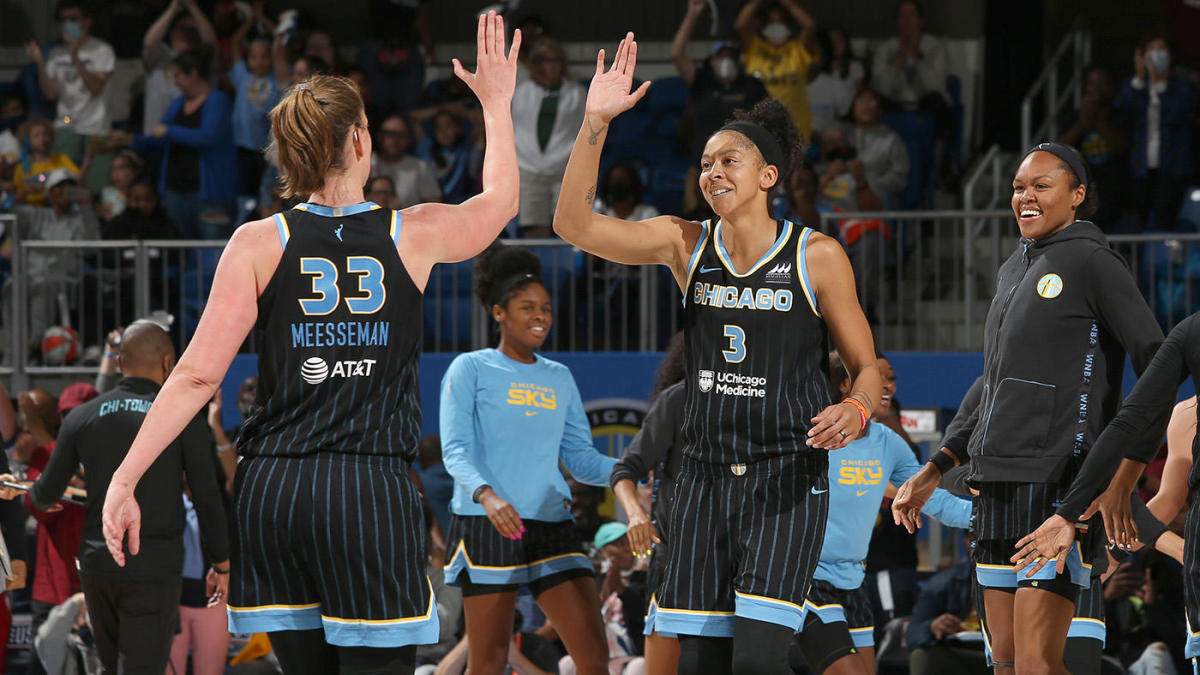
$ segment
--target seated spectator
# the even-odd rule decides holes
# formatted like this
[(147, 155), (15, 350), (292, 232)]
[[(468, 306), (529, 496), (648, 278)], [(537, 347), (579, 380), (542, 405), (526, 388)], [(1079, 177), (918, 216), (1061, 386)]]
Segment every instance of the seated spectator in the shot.
[[(744, 51), (743, 60), (746, 71), (762, 81), (771, 97), (778, 99), (787, 106), (803, 139), (811, 138), (811, 114), (807, 89), (808, 76), (815, 48), (815, 20), (794, 0), (765, 3), (761, 0), (750, 0), (739, 11), (734, 26), (740, 38)], [(798, 33), (792, 27), (797, 24), (801, 27)]]
[(171, 0), (164, 11), (147, 31), (143, 40), (142, 59), (146, 74), (142, 123), (142, 133), (149, 135), (154, 127), (159, 123), (171, 102), (181, 94), (173, 79), (173, 62), (176, 57), (187, 51), (205, 46), (216, 49), (216, 34), (212, 25), (194, 0)]
[(370, 0), (368, 4), (370, 12), (370, 22), (366, 28), (367, 39), (359, 44), (358, 63), (367, 72), (367, 78), (381, 108), (389, 114), (407, 114), (417, 101), (424, 83), (426, 58), (433, 60), (436, 54), (436, 44), (432, 28), (432, 2), (428, 0)]
[(863, 164), (864, 174), (871, 189), (880, 199), (884, 209), (899, 208), (899, 197), (907, 183), (910, 166), (909, 158), (904, 142), (899, 135), (880, 122), (882, 108), (879, 96), (870, 87), (860, 91), (853, 99), (853, 115), (854, 125), (850, 132), (850, 140)]
[[(830, 210), (846, 212), (879, 210), (883, 204), (881, 198), (874, 192), (866, 174), (865, 164), (849, 141), (846, 131), (838, 126), (825, 130), (821, 141), (822, 163), (819, 167), (818, 201)], [(889, 237), (886, 224), (879, 219), (848, 219), (838, 221), (838, 236), (844, 245), (853, 265), (857, 289), (868, 319), (873, 321), (874, 303), (877, 298), (882, 264), (882, 240)]]
[(918, 597), (911, 619), (905, 629), (905, 643), (911, 651), (909, 662), (911, 675), (936, 675), (944, 673), (954, 673), (987, 675), (991, 673), (981, 643), (960, 641), (952, 637), (965, 630), (979, 630), (979, 621), (974, 608), (973, 590), (975, 582), (974, 564), (968, 559), (954, 566), (936, 573), (927, 583)]
[(304, 55), (294, 59), (291, 63), (291, 80), (289, 84), (301, 82), (310, 77), (317, 74), (327, 74), (331, 72), (331, 67), (325, 62), (314, 56), (308, 55)]
[(163, 151), (159, 190), (168, 216), (184, 239), (221, 239), (229, 236), (233, 229), (237, 172), (231, 120), (232, 102), (224, 92), (212, 88), (208, 79), (212, 59), (203, 49), (186, 52), (175, 59), (175, 79), (183, 95), (175, 99), (151, 134), (132, 136), (123, 132), (114, 132), (113, 139), (116, 144), (132, 143), (138, 151)]
[(896, 7), (896, 21), (898, 36), (890, 38), (881, 44), (875, 52), (872, 73), (872, 87), (891, 104), (902, 110), (934, 109), (947, 107), (946, 82), (948, 70), (947, 48), (941, 39), (924, 33), (924, 15), (922, 5), (915, 0), (901, 0)]
[(33, 641), (38, 666), (42, 668), (40, 672), (52, 675), (73, 675), (77, 673), (96, 673), (101, 671), (101, 664), (95, 648), (84, 594), (78, 591), (61, 604), (53, 608), (40, 627), (35, 630)]
[[(834, 29), (819, 29), (816, 34), (819, 55), (810, 68), (807, 88), (812, 119), (813, 134), (818, 135), (832, 124), (848, 115), (853, 99), (861, 84), (862, 72), (861, 64), (849, 60), (844, 35)], [(833, 35), (839, 36), (843, 51), (840, 57), (835, 50)], [(849, 72), (851, 64), (858, 66), (857, 78)], [(835, 67), (842, 67), (841, 71), (835, 72)]]
[[(372, 124), (385, 116), (385, 111), (377, 102), (364, 69), (356, 65), (346, 66), (345, 76), (355, 84), (364, 103), (364, 110), (368, 120), (368, 124)], [(450, 79), (461, 81), (456, 76)], [(414, 113), (414, 122), (416, 118)]]
[(1113, 105), (1130, 119), (1132, 128), (1130, 151), (1134, 205), (1147, 227), (1151, 224), (1158, 229), (1173, 229), (1185, 191), (1193, 175), (1193, 126), (1196, 104), (1196, 87), (1188, 78), (1172, 71), (1170, 50), (1166, 38), (1154, 34), (1140, 45), (1135, 52), (1135, 75), (1124, 84)]
[(848, 85), (855, 93), (865, 85), (865, 70), (862, 60), (854, 56), (851, 45), (850, 37), (842, 27), (830, 27), (827, 32), (831, 42), (832, 56), (829, 61), (830, 72), (834, 77)]
[(20, 151), (20, 143), (17, 137), (21, 126), (25, 121), (27, 116), (24, 98), (19, 91), (11, 91), (0, 97), (0, 163), (12, 166), (18, 159)]
[(365, 191), (365, 198), (369, 201), (373, 202), (384, 208), (396, 210), (404, 208), (396, 195), (395, 183), (389, 175), (378, 175), (370, 178), (367, 183)]
[(408, 154), (412, 144), (412, 134), (409, 124), (405, 118), (399, 115), (392, 115), (385, 119), (376, 133), (371, 171), (372, 176), (386, 175), (391, 178), (396, 188), (396, 196), (404, 207), (421, 203), (438, 202), (442, 201), (442, 193), (435, 174), (430, 164), (418, 157)]
[(25, 46), (27, 57), (38, 66), (38, 80), (42, 93), (50, 100), (57, 100), (54, 125), (57, 130), (57, 147), (75, 161), (82, 160), (89, 137), (104, 136), (111, 128), (105, 87), (115, 67), (115, 53), (109, 44), (91, 35), (92, 18), (83, 0), (59, 0), (55, 8), (55, 18), (60, 28), (63, 44), (53, 48), (45, 58), (36, 42), (30, 41)]
[(1183, 620), (1182, 583), (1178, 565), (1155, 551), (1143, 549), (1121, 562), (1104, 583), (1104, 612), (1107, 634), (1104, 653), (1115, 658), (1132, 673), (1149, 673), (1172, 672), (1172, 654), (1182, 654), (1184, 638), (1187, 634)]
[[(274, 71), (270, 43), (260, 39), (250, 44), (245, 52), (245, 58), (237, 61), (227, 75), (235, 91), (235, 100), (233, 112), (233, 138), (237, 154), (238, 178), (237, 195), (257, 195), (266, 163), (263, 152), (269, 143), (270, 125), (269, 113), (278, 101), (280, 94), (277, 75)], [(239, 31), (239, 36), (245, 33), (249, 21)]]
[(521, 180), (519, 220), (522, 234), (527, 237), (551, 237), (551, 226), (563, 175), (577, 134), (583, 122), (586, 91), (579, 83), (566, 79), (565, 53), (559, 43), (549, 38), (542, 38), (530, 53), (531, 79), (518, 85), (514, 93), (512, 108), (516, 148)]
[(639, 173), (630, 163), (617, 163), (608, 168), (601, 179), (593, 209), (597, 213), (626, 220), (640, 221), (658, 216), (659, 212), (654, 206), (643, 203), (643, 186)]
[(46, 184), (48, 175), (58, 169), (63, 169), (75, 176), (79, 176), (79, 167), (65, 154), (52, 152), (56, 130), (49, 121), (41, 118), (34, 118), (23, 124), (20, 133), (22, 144), (20, 158), (14, 170), (13, 178), (16, 188), (17, 201), (34, 206), (41, 206), (47, 203), (46, 192), (48, 188)]
[(130, 188), (127, 204), (119, 216), (101, 225), (100, 234), (103, 239), (171, 239), (178, 236), (176, 229), (163, 209), (153, 185), (145, 181), (139, 181)]
[(482, 150), (466, 133), (461, 119), (448, 110), (441, 110), (432, 117), (432, 134), (421, 139), (417, 146), (417, 155), (424, 160), (433, 168), (446, 203), (457, 204), (478, 193), (483, 154)]
[(1078, 109), (1061, 121), (1060, 128), (1066, 130), (1058, 137), (1058, 142), (1076, 147), (1089, 165), (1094, 186), (1099, 189), (1099, 205), (1091, 220), (1103, 228), (1110, 226), (1121, 214), (1126, 184), (1129, 178), (1129, 164), (1125, 154), (1129, 147), (1129, 140), (1125, 132), (1125, 120), (1113, 107), (1116, 91), (1111, 73), (1104, 66), (1094, 65), (1088, 68), (1085, 76), (1084, 95)]
[(100, 190), (99, 201), (96, 207), (96, 212), (102, 223), (107, 223), (119, 215), (125, 210), (131, 187), (143, 174), (145, 163), (137, 152), (130, 149), (123, 149), (113, 158), (109, 174), (109, 184)]
[(796, 168), (789, 178), (787, 199), (785, 204), (786, 212), (778, 215), (813, 229), (819, 232), (823, 231), (819, 213), (826, 209), (818, 203), (819, 191), (819, 184), (817, 174), (811, 165), (806, 162)]

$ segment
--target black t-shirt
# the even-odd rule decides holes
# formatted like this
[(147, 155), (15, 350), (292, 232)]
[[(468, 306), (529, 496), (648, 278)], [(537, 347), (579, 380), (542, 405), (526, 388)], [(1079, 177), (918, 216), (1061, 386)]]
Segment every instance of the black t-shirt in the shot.
[[(199, 154), (197, 149), (180, 143), (171, 143), (167, 159), (167, 173), (164, 186), (168, 189), (183, 192), (194, 192), (200, 190), (199, 167)], [(200, 128), (203, 104), (193, 112), (187, 113), (185, 109), (181, 108), (173, 123), (178, 126), (190, 128)]]
[(697, 67), (691, 89), (689, 123), (690, 136), (688, 142), (691, 158), (698, 161), (708, 137), (725, 123), (732, 116), (734, 109), (748, 109), (769, 95), (760, 80), (741, 72), (727, 87), (720, 83), (709, 65), (706, 63)]

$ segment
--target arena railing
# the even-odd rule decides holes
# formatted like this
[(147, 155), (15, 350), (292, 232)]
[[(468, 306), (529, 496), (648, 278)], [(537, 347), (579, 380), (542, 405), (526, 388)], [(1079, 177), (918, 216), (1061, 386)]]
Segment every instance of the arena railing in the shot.
[[(1074, 21), (1022, 101), (1021, 110), (1021, 149), (1028, 148), (1036, 141), (1051, 140), (1059, 135), (1058, 123), (1069, 102), (1076, 110), (1081, 100), (1086, 76), (1085, 70), (1091, 61), (1092, 47), (1092, 36), (1082, 16)], [(1040, 98), (1042, 103), (1041, 121), (1034, 127), (1035, 103)], [(1064, 80), (1063, 86), (1058, 86)]]
[[(41, 361), (37, 349), (47, 327), (70, 325), (85, 346), (102, 347), (107, 331), (162, 309), (174, 316), (172, 331), (179, 345), (185, 348), (204, 308), (223, 241), (17, 241), (12, 248), (13, 270), (3, 288), (5, 350), (1, 374), (17, 378), (15, 386), (28, 386), (28, 377), (93, 374), (95, 366)], [(935, 351), (981, 351), (982, 327), (991, 298), (996, 268), (1016, 249), (1018, 234), (1008, 210), (955, 211), (823, 213), (825, 230), (835, 231), (840, 221), (863, 220), (885, 223), (889, 236), (860, 241), (848, 249), (852, 260), (872, 260), (873, 266), (859, 270), (867, 284), (858, 291), (879, 345), (886, 350)], [(554, 308), (554, 327), (544, 348), (553, 351), (662, 351), (682, 323), (682, 298), (672, 275), (663, 267), (618, 265), (590, 256), (559, 240), (508, 240), (538, 254)], [(1165, 331), (1200, 307), (1200, 234), (1149, 234), (1111, 236), (1112, 245), (1123, 255)], [(426, 289), (423, 316), (424, 348), (431, 352), (460, 352), (496, 343), (488, 312), (474, 297), (475, 274), (472, 261), (435, 267)], [(250, 336), (242, 350), (256, 351), (256, 337)], [(12, 219), (0, 215), (0, 222), (11, 232)]]

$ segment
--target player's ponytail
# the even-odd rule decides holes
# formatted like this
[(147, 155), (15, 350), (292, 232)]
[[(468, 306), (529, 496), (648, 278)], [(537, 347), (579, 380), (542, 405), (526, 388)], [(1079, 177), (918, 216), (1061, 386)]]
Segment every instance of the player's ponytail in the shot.
[(287, 198), (312, 193), (322, 188), (329, 173), (344, 169), (344, 147), (353, 131), (366, 134), (367, 129), (359, 127), (364, 107), (361, 97), (355, 84), (346, 78), (321, 75), (315, 75), (293, 86), (270, 113), (273, 136), (272, 146), (267, 150), (278, 159), (283, 197)]
[(476, 258), (475, 267), (476, 282), (475, 287), (476, 297), (490, 314), (493, 305), (505, 306), (512, 297), (527, 285), (535, 283), (544, 286), (541, 276), (541, 263), (537, 255), (527, 249), (521, 247), (494, 243)]

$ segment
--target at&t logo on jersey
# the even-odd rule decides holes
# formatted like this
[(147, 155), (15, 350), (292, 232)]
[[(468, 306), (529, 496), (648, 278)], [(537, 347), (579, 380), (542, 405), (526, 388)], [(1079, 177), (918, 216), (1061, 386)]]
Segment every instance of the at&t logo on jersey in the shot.
[(735, 373), (700, 370), (697, 382), (701, 393), (707, 393), (714, 390), (716, 394), (757, 398), (766, 398), (766, 392), (767, 378), (755, 376), (748, 376)]
[(375, 359), (351, 360), (345, 360), (335, 361), (331, 369), (326, 361), (318, 357), (310, 357), (304, 361), (301, 367), (301, 376), (308, 384), (317, 385), (330, 378), (368, 377), (372, 375)]
[(792, 263), (780, 263), (775, 266), (766, 273), (766, 283), (771, 284), (790, 284), (792, 280)]

